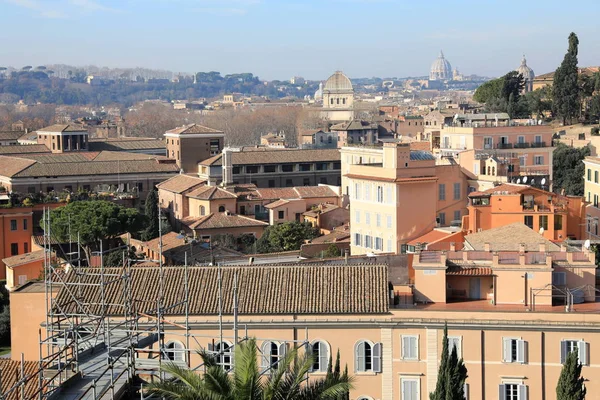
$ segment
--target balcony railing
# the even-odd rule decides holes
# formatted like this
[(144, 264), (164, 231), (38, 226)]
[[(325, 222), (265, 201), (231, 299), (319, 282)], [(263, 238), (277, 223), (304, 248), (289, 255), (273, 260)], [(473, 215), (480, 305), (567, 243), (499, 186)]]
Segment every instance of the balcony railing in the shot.
[(539, 148), (546, 147), (546, 142), (542, 142), (544, 141), (540, 142), (531, 142), (531, 147), (534, 148)]

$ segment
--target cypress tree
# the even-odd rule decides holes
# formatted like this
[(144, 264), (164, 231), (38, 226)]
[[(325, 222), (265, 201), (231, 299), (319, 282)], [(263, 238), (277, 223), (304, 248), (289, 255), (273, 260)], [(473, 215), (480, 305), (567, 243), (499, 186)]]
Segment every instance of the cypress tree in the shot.
[(584, 378), (581, 376), (582, 364), (578, 362), (578, 357), (576, 352), (570, 352), (568, 355), (563, 366), (559, 380), (556, 389), (556, 400), (584, 400), (586, 395), (586, 389), (584, 386)]
[(562, 119), (564, 125), (578, 115), (581, 109), (579, 92), (578, 77), (578, 38), (575, 33), (571, 33), (568, 39), (569, 45), (568, 50), (560, 66), (555, 73), (553, 83), (553, 110), (556, 116)]
[(441, 357), (435, 391), (430, 394), (430, 400), (464, 400), (464, 384), (467, 377), (467, 370), (464, 365), (463, 360), (458, 358), (457, 350), (454, 346), (451, 353), (449, 350), (449, 346), (447, 330), (447, 325), (445, 325)]
[(145, 214), (148, 220), (147, 222), (148, 224), (146, 228), (142, 233), (142, 240), (147, 241), (151, 240), (159, 236), (159, 225), (158, 220), (159, 216), (158, 209), (158, 194), (156, 188), (148, 193), (145, 204)]

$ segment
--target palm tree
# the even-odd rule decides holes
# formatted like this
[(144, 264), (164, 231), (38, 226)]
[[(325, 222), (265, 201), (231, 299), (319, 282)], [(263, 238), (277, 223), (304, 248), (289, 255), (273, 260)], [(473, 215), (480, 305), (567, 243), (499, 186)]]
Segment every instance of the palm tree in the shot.
[(269, 375), (261, 373), (257, 361), (258, 350), (254, 338), (236, 345), (234, 356), (235, 361), (231, 375), (220, 366), (214, 356), (205, 352), (199, 352), (204, 362), (205, 371), (202, 375), (173, 364), (168, 364), (162, 369), (165, 373), (171, 375), (172, 379), (150, 384), (147, 388), (148, 393), (157, 395), (166, 399), (191, 400), (303, 400), (313, 399), (335, 400), (349, 391), (352, 387), (351, 383), (352, 379), (346, 375), (328, 373), (325, 378), (306, 381), (306, 377), (311, 368), (313, 362), (311, 354), (299, 355), (296, 348), (278, 361), (277, 368), (272, 368)]

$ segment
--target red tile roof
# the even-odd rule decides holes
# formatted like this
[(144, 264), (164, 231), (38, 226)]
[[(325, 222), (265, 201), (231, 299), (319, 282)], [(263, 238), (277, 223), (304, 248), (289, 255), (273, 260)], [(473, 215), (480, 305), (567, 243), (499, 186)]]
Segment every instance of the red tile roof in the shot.
[(419, 237), (408, 242), (408, 245), (416, 245), (420, 243), (432, 243), (439, 240), (451, 235), (452, 233), (440, 231), (435, 229)]
[(182, 135), (189, 134), (212, 134), (217, 133), (222, 135), (223, 131), (218, 130), (208, 127), (196, 124), (190, 124), (186, 125), (172, 129), (166, 132), (168, 134), (184, 134)]
[(217, 187), (211, 186), (201, 186), (194, 189), (190, 192), (186, 194), (189, 198), (190, 197), (202, 200), (231, 199), (237, 198), (236, 195), (226, 190)]
[(201, 185), (204, 185), (206, 181), (196, 177), (188, 175), (182, 174), (178, 174), (157, 185), (157, 189), (163, 190), (174, 193), (182, 193), (186, 191), (194, 188)]
[(458, 267), (451, 267), (446, 271), (446, 275), (459, 276), (492, 276), (493, 274), (492, 268), (486, 267), (462, 267), (456, 266)]
[(195, 217), (189, 216), (182, 219), (180, 222), (194, 230), (218, 229), (227, 228), (250, 227), (261, 227), (268, 226), (268, 223), (251, 218), (234, 214), (222, 213), (214, 213), (201, 217)]

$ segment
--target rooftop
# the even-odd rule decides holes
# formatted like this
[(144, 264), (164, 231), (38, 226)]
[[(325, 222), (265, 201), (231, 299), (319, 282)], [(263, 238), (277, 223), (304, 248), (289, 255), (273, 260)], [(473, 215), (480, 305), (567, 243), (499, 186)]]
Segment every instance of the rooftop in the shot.
[(54, 124), (56, 125), (47, 126), (36, 131), (41, 132), (86, 132), (87, 134), (87, 129), (83, 125), (73, 124)]
[(544, 244), (547, 251), (559, 251), (560, 247), (554, 243), (548, 240), (522, 223), (519, 222), (471, 234), (465, 236), (465, 248), (477, 251), (484, 251), (486, 243), (488, 243), (491, 251), (518, 251), (520, 244), (525, 244), (525, 251), (539, 251), (540, 244)]
[(45, 251), (43, 250), (36, 251), (27, 253), (6, 258), (2, 260), (6, 265), (7, 267), (12, 268), (25, 264), (38, 261), (42, 261), (44, 259), (44, 255)]
[(167, 191), (179, 194), (196, 187), (205, 184), (206, 181), (194, 176), (187, 175), (183, 174), (179, 174), (164, 181), (157, 185), (158, 189)]
[[(316, 314), (382, 314), (388, 312), (388, 267), (383, 265), (300, 265), (286, 266), (271, 265), (261, 266), (187, 267), (164, 267), (164, 305), (180, 304), (170, 309), (173, 315), (182, 315), (185, 311), (182, 301), (184, 276), (188, 275), (190, 297), (188, 306), (190, 315), (218, 315), (219, 309), (218, 273), (222, 275), (222, 292), (231, 294), (235, 275), (237, 277), (239, 314), (247, 315)], [(158, 293), (159, 267), (132, 267), (130, 273), (132, 296), (136, 301), (138, 311), (146, 312), (154, 307)], [(105, 294), (109, 314), (122, 314), (123, 291), (106, 289)], [(81, 301), (91, 303), (90, 312), (96, 312), (94, 303), (100, 303), (101, 289), (97, 286), (87, 285), (82, 287)], [(55, 302), (67, 312), (76, 312), (74, 302), (64, 289), (60, 291)], [(79, 276), (71, 271), (65, 278), (66, 283), (78, 279), (86, 283), (98, 283), (100, 274)], [(233, 311), (232, 296), (223, 296), (222, 311), (229, 316)], [(122, 270), (118, 268), (105, 268), (104, 273), (121, 275)]]
[[(341, 157), (338, 149), (287, 149), (285, 150), (249, 151), (231, 152), (232, 165), (276, 164), (322, 162), (340, 161)], [(222, 154), (219, 154), (200, 162), (199, 165), (208, 166), (222, 166)]]
[(183, 218), (180, 222), (185, 225), (194, 230), (200, 230), (247, 227), (264, 227), (269, 225), (268, 223), (244, 216), (224, 212), (222, 213), (213, 213), (200, 217), (196, 217), (190, 216)]
[(166, 131), (166, 134), (189, 135), (187, 134), (223, 134), (223, 131), (222, 131), (201, 125), (197, 124), (189, 124)]
[(201, 186), (194, 189), (185, 195), (190, 197), (202, 200), (230, 199), (236, 199), (237, 197), (235, 194), (221, 188), (213, 186)]

